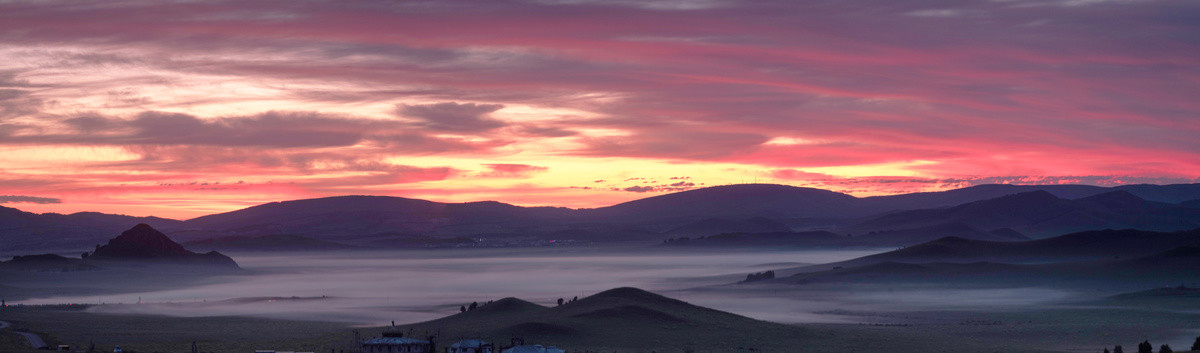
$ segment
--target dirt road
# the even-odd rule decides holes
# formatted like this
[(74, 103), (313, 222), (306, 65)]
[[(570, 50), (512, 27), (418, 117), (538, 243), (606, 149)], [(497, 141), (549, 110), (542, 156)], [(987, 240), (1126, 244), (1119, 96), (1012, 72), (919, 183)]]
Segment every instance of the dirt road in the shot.
[[(32, 348), (39, 348), (46, 347), (45, 342), (37, 335), (32, 333), (16, 331), (14, 329), (13, 333), (20, 335), (26, 338)], [(0, 321), (0, 329), (7, 328), (12, 325), (8, 322)]]

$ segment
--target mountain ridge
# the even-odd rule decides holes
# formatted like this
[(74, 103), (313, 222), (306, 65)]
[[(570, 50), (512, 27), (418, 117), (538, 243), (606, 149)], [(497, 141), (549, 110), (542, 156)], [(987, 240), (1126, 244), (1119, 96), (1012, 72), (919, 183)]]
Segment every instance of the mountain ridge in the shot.
[[(198, 217), (183, 221), (152, 217), (134, 217), (90, 212), (37, 214), (0, 206), (0, 252), (21, 249), (67, 250), (106, 240), (108, 235), (138, 223), (148, 223), (184, 241), (234, 236), (258, 236), (292, 234), (338, 243), (366, 236), (397, 234), (433, 237), (571, 239), (590, 241), (666, 238), (665, 232), (709, 219), (723, 219), (728, 232), (782, 231), (781, 225), (797, 230), (832, 230), (845, 234), (937, 227), (946, 225), (929, 223), (911, 227), (884, 226), (841, 229), (871, 217), (896, 217), (896, 213), (937, 210), (1031, 191), (1049, 203), (1077, 203), (1076, 209), (1061, 213), (1059, 218), (1018, 225), (1003, 222), (979, 223), (963, 222), (975, 230), (963, 230), (982, 238), (1002, 227), (1036, 238), (1087, 229), (1160, 226), (1159, 230), (1190, 228), (1200, 208), (1162, 201), (1200, 199), (1200, 184), (1152, 185), (1127, 185), (1109, 188), (1083, 185), (983, 185), (945, 191), (860, 198), (827, 190), (772, 184), (739, 184), (704, 188), (650, 197), (598, 208), (524, 207), (493, 201), (446, 203), (400, 197), (354, 195), (272, 202), (232, 211)], [(1123, 215), (1129, 221), (1122, 223), (1107, 222), (1096, 213)], [(1106, 198), (1087, 198), (1118, 190)], [(1014, 232), (996, 236), (1014, 238)], [(688, 233), (701, 236), (702, 230)], [(1112, 205), (1123, 201), (1132, 205)]]

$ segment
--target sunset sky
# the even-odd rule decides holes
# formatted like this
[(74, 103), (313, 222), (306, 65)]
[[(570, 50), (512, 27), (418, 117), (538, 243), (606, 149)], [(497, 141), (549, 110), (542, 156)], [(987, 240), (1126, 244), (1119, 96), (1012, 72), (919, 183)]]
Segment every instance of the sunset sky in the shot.
[(273, 201), (350, 194), (390, 195), (450, 202), (494, 200), (516, 204), (594, 207), (696, 187), (756, 182), (825, 188), (861, 196), (940, 190), (989, 183), (1077, 183), (1097, 185), (1200, 182), (1200, 2), (1135, 0), (764, 1), (702, 0), (358, 1), (38, 1), (0, 1), (0, 205), (35, 212), (94, 211), (184, 219)]

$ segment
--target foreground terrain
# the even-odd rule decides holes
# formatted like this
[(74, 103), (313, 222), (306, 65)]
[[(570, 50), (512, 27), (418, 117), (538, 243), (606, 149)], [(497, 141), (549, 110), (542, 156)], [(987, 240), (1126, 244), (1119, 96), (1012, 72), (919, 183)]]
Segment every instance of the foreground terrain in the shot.
[[(837, 314), (857, 318), (860, 323), (787, 325), (757, 320), (697, 306), (634, 288), (617, 288), (560, 305), (543, 306), (515, 298), (506, 298), (482, 304), (476, 309), (429, 321), (398, 326), (411, 337), (436, 336), (440, 348), (463, 338), (478, 338), (504, 345), (513, 337), (524, 338), (527, 343), (559, 346), (571, 352), (744, 352), (1096, 352), (1119, 343), (1130, 348), (1145, 339), (1185, 351), (1200, 332), (1200, 313), (1170, 313), (1151, 307), (1123, 306), (1112, 303), (1092, 303), (1086, 307), (1061, 306), (997, 311), (908, 311), (886, 312), (842, 311)], [(14, 323), (14, 328), (38, 333), (52, 345), (67, 344), (82, 348), (94, 343), (99, 351), (109, 351), (118, 344), (126, 351), (149, 352), (187, 352), (194, 341), (202, 351), (243, 352), (259, 349), (306, 351), (353, 351), (355, 330), (364, 338), (378, 336), (384, 327), (355, 327), (342, 323), (264, 319), (240, 317), (175, 317), (155, 315), (122, 315), (95, 313), (89, 305), (8, 307), (0, 310), (0, 319)], [(7, 351), (30, 351), (19, 338), (6, 331), (0, 335), (0, 349)]]

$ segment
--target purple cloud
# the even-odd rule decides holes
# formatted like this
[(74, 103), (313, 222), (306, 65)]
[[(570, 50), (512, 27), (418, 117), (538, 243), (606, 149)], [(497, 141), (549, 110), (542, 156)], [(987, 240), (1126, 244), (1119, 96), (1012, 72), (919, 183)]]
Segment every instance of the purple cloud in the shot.
[(62, 202), (62, 199), (55, 198), (14, 195), (0, 195), (0, 203), (24, 203), (47, 204), (57, 204)]
[(483, 132), (505, 126), (503, 122), (485, 116), (505, 107), (499, 104), (485, 104), (446, 102), (426, 105), (410, 105), (402, 104), (397, 106), (397, 114), (406, 117), (418, 119), (420, 121), (415, 125), (434, 131), (473, 133)]

